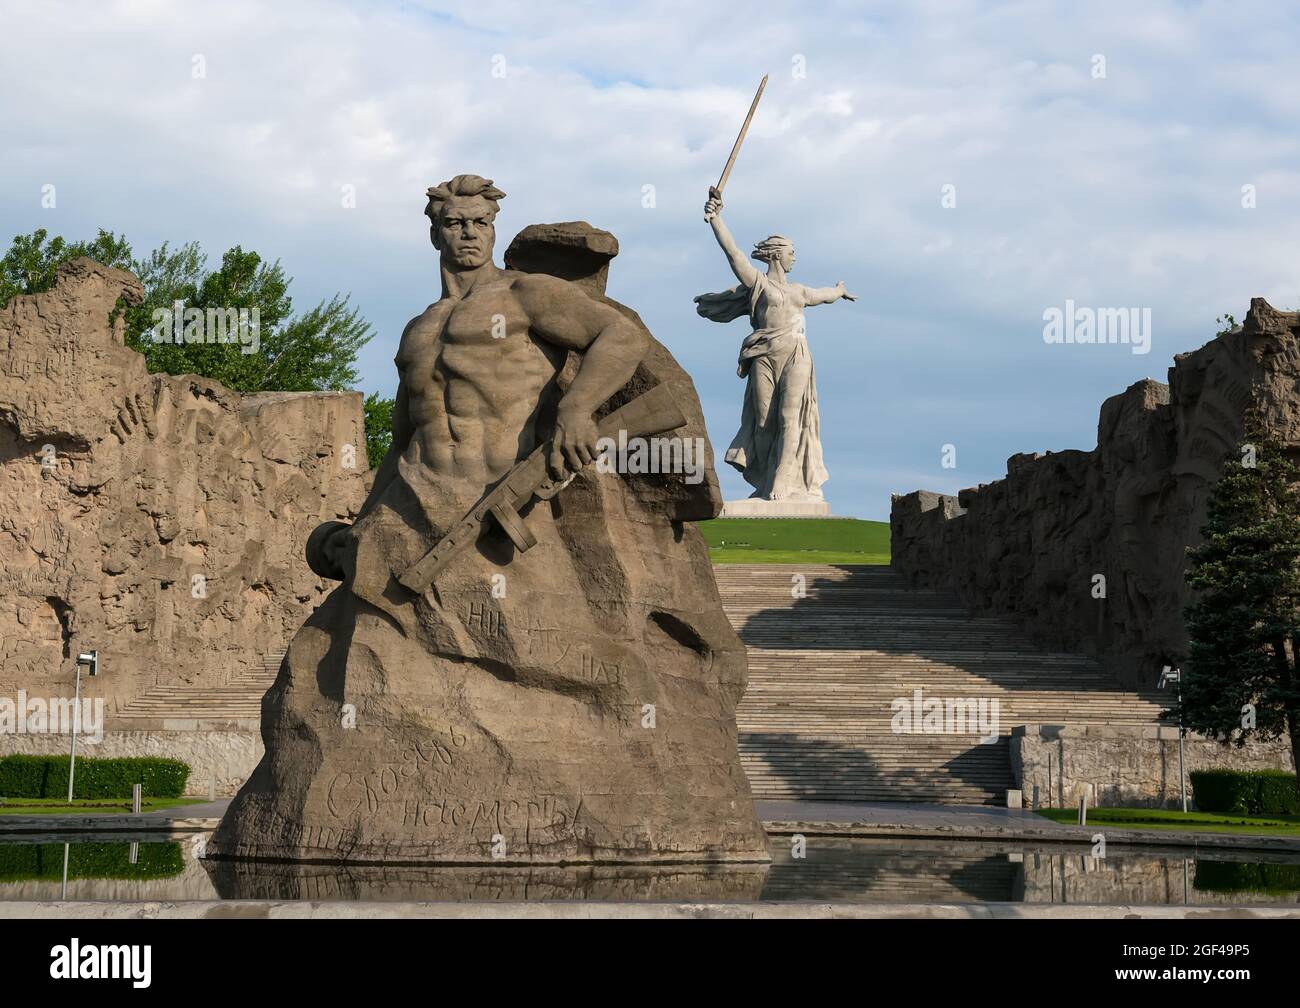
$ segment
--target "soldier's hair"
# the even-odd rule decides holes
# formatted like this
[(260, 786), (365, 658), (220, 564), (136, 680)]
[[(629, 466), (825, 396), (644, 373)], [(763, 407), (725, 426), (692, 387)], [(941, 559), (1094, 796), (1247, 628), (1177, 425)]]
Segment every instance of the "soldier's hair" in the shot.
[(494, 214), (499, 211), (498, 201), (505, 197), (505, 193), (494, 186), (492, 180), (473, 174), (461, 174), (434, 187), (429, 188), (426, 193), (428, 200), (424, 213), (436, 224), (442, 204), (454, 196), (481, 196), (490, 202)]
[(768, 264), (784, 250), (793, 249), (793, 243), (786, 237), (779, 235), (772, 235), (756, 244), (751, 254), (752, 258)]

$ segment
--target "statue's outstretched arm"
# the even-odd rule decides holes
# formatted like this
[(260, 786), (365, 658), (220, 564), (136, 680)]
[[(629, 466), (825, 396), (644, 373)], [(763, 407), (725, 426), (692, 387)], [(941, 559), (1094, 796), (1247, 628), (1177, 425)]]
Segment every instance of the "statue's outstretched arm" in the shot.
[(705, 220), (711, 225), (716, 239), (724, 252), (733, 271), (739, 281), (746, 286), (752, 287), (757, 281), (758, 271), (750, 262), (748, 258), (739, 248), (729, 230), (723, 221), (720, 212), (723, 204), (719, 196), (713, 195), (714, 189), (705, 205)]
[(843, 281), (838, 281), (835, 287), (817, 288), (803, 286), (805, 305), (809, 306), (832, 303), (842, 298), (846, 300), (855, 301), (857, 296), (851, 294), (845, 289)]

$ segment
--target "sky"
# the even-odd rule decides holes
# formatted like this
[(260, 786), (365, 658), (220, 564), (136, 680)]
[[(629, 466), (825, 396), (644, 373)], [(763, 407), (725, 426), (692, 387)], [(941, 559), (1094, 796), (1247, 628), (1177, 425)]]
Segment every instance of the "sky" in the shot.
[[(910, 2), (624, 3), (147, 2), (35, 3), (0, 1), (0, 216), (10, 237), (40, 228), (75, 239), (106, 229), (127, 235), (137, 252), (197, 239), (213, 260), (236, 244), (282, 262), (298, 310), (345, 292), (377, 332), (361, 356), (362, 391), (395, 392), (394, 356), (403, 325), (438, 297), (437, 262), (423, 215), (426, 188), (460, 172), (486, 175), (508, 194), (497, 220), (498, 259), (514, 233), (530, 223), (583, 219), (619, 237), (607, 293), (633, 308), (694, 378), (719, 455), (737, 431), (744, 386), (734, 367), (745, 320), (720, 325), (697, 317), (691, 298), (735, 283), (701, 213), (761, 77), (771, 78), (726, 190), (724, 216), (742, 248), (773, 232), (792, 238), (798, 255), (793, 279), (819, 287), (842, 281), (858, 300), (807, 309), (807, 330), (817, 372), (829, 502), (835, 515), (887, 520), (891, 494), (926, 489), (949, 493), (1002, 477), (1012, 453), (1094, 447), (1101, 401), (1147, 376), (1164, 381), (1174, 356), (1211, 340), (1224, 312), (1241, 320), (1253, 295), (1284, 309), (1300, 306), (1300, 5), (1269, 3)], [(1067, 307), (1149, 309), (1149, 353), (1136, 344), (1046, 343), (1044, 317)], [(748, 496), (749, 487), (726, 465), (720, 467), (726, 497)]]

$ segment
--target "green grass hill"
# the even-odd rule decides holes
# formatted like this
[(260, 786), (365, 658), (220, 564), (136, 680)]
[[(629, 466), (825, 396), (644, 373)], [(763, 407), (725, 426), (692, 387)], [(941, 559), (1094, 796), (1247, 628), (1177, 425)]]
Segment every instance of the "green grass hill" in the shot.
[(890, 563), (889, 525), (885, 522), (850, 519), (804, 519), (720, 518), (697, 524), (710, 547), (711, 558), (715, 564), (785, 564), (808, 563), (841, 564), (886, 564)]

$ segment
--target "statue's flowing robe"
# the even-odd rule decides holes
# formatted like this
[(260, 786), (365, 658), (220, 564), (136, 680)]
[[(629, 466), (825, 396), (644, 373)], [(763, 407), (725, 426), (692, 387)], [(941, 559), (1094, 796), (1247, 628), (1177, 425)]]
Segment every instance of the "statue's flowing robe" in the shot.
[(768, 499), (821, 499), (821, 486), (828, 478), (821, 449), (820, 422), (814, 368), (807, 342), (803, 315), (799, 315), (789, 326), (766, 328), (756, 326), (765, 303), (777, 302), (785, 296), (778, 285), (761, 272), (753, 286), (738, 285), (725, 292), (697, 296), (697, 313), (715, 322), (728, 322), (746, 315), (756, 327), (741, 345), (737, 373), (748, 380), (740, 426), (724, 458), (755, 488), (754, 497)]

